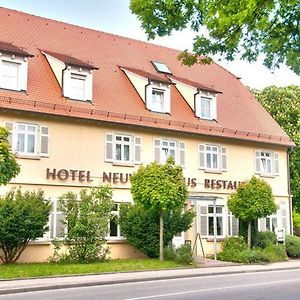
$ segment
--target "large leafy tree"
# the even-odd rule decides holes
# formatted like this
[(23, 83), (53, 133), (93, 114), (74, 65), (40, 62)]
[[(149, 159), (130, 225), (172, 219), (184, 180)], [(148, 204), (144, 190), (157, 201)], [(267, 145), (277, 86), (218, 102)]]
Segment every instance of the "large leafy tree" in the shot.
[(242, 58), (251, 61), (255, 61), (260, 53), (265, 54), (264, 65), (270, 68), (275, 68), (284, 63), (297, 74), (300, 74), (300, 27), (299, 23), (300, 17), (300, 0), (247, 0), (243, 1), (237, 0), (210, 0), (206, 1), (192, 0), (131, 0), (130, 8), (139, 18), (145, 31), (150, 39), (159, 36), (170, 35), (173, 30), (181, 30), (188, 28), (195, 32), (193, 48), (194, 54), (189, 54), (186, 50), (181, 56), (185, 64), (192, 64), (199, 61), (199, 55), (212, 55), (218, 53), (228, 60), (233, 60), (238, 53)]
[(159, 212), (160, 228), (160, 237), (159, 242), (160, 256), (160, 260), (163, 260), (163, 244), (164, 212), (176, 209), (178, 210), (183, 209), (184, 203), (188, 197), (188, 193), (186, 185), (184, 181), (183, 173), (181, 167), (175, 165), (174, 161), (170, 156), (165, 164), (160, 164), (154, 162), (146, 166), (141, 166), (135, 174), (131, 178), (131, 192), (135, 203), (147, 209), (152, 209)]
[(0, 185), (4, 184), (5, 185), (20, 172), (20, 168), (17, 162), (16, 161), (14, 156), (10, 149), (10, 146), (8, 140), (8, 132), (6, 128), (0, 127)]
[(272, 190), (269, 184), (265, 181), (257, 178), (254, 175), (250, 180), (240, 185), (235, 192), (231, 194), (228, 200), (228, 207), (234, 216), (239, 219), (248, 223), (248, 247), (251, 248), (251, 227), (253, 222), (258, 220), (258, 219), (266, 217), (276, 212), (277, 208), (272, 194)]
[(272, 86), (266, 88), (261, 91), (254, 91), (255, 96), (278, 123), (293, 140), (297, 147), (292, 150), (290, 154), (291, 189), (293, 196), (293, 206), (296, 211), (300, 213), (300, 87), (296, 86), (278, 87)]

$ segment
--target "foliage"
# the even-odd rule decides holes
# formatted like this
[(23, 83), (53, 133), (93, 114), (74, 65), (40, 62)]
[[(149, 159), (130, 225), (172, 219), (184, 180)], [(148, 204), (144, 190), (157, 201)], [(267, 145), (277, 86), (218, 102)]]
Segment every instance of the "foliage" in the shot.
[(262, 232), (257, 232), (253, 244), (255, 247), (259, 247), (263, 249), (267, 248), (268, 245), (274, 245), (277, 243), (277, 239), (275, 233), (271, 231), (263, 231), (265, 232), (260, 231)]
[(169, 247), (164, 248), (164, 256), (166, 260), (173, 260), (179, 263), (186, 265), (192, 264), (193, 260), (191, 245), (187, 244), (184, 244), (176, 248), (172, 245), (167, 246)]
[(239, 55), (250, 62), (257, 60), (259, 53), (265, 54), (264, 65), (273, 69), (284, 63), (297, 74), (300, 74), (299, 43), (300, 45), (299, 34), (300, 2), (295, 0), (285, 2), (273, 0), (266, 1), (250, 0), (245, 1), (233, 0), (224, 2), (217, 0), (202, 1), (190, 0), (131, 0), (130, 8), (133, 13), (137, 15), (150, 40), (158, 36), (170, 35), (173, 30), (178, 31), (188, 28), (196, 33), (193, 46), (194, 54), (190, 54), (186, 51), (182, 53), (183, 63), (190, 65), (203, 60), (201, 55), (212, 55), (217, 53), (229, 60), (234, 60), (235, 56)]
[[(121, 229), (122, 235), (126, 237), (127, 241), (136, 248), (150, 257), (158, 257), (159, 251), (159, 234), (160, 230), (159, 221), (159, 213), (155, 210), (149, 210), (137, 205), (123, 204), (120, 207), (120, 216), (118, 221)], [(175, 210), (173, 211), (168, 211), (164, 212), (164, 247), (170, 244), (173, 238), (173, 236), (181, 232), (189, 229), (195, 215), (192, 210), (182, 213), (181, 210)]]
[(11, 263), (16, 262), (30, 241), (42, 236), (47, 230), (47, 224), (51, 208), (50, 204), (46, 200), (42, 191), (27, 191), (22, 193), (20, 189), (16, 190), (12, 190), (0, 198), (0, 247), (4, 253), (0, 257), (3, 263)]
[(299, 258), (300, 256), (300, 238), (296, 236), (288, 235), (286, 235), (286, 240), (285, 242), (286, 246), (286, 250), (289, 257), (295, 257)]
[(8, 131), (6, 128), (0, 127), (0, 185), (4, 184), (4, 185), (8, 183), (11, 179), (18, 175), (20, 171), (20, 167), (16, 161), (15, 158), (10, 149), (10, 146), (8, 140)]
[(33, 263), (19, 264), (0, 265), (0, 279), (9, 278), (24, 278), (35, 277), (56, 276), (82, 274), (88, 274), (122, 272), (131, 271), (172, 269), (177, 268), (182, 268), (182, 264), (172, 261), (167, 261), (161, 262), (157, 259), (119, 259), (115, 260), (109, 260), (84, 264), (76, 263)]
[[(239, 226), (238, 228), (239, 232), (239, 236), (241, 236), (244, 238), (245, 242), (247, 242), (248, 228), (248, 223), (247, 221), (239, 220)], [(258, 222), (253, 222), (251, 228), (251, 245), (253, 245), (254, 241), (255, 240), (257, 235), (259, 231), (258, 230)]]
[(261, 91), (252, 91), (256, 97), (262, 104), (265, 108), (293, 140), (297, 146), (290, 154), (291, 191), (293, 195), (293, 208), (300, 213), (300, 86), (296, 86), (278, 87), (273, 86), (265, 88)]
[(105, 259), (108, 252), (106, 245), (105, 237), (108, 232), (108, 227), (110, 218), (110, 214), (114, 204), (112, 200), (112, 189), (108, 186), (101, 186), (90, 191), (85, 190), (81, 190), (79, 197), (75, 194), (70, 192), (61, 196), (59, 200), (61, 207), (61, 209), (65, 216), (65, 225), (67, 226), (68, 232), (63, 242), (68, 246), (69, 260), (83, 263)]
[(224, 241), (222, 247), (222, 251), (218, 255), (218, 259), (225, 261), (229, 261), (234, 262), (251, 264), (256, 263), (262, 263), (271, 262), (282, 261), (286, 260), (286, 253), (284, 245), (279, 245), (269, 244), (263, 249), (259, 247), (256, 247), (252, 249), (247, 249), (247, 245), (242, 237), (231, 237)]
[(160, 215), (159, 221), (160, 223), (160, 237), (159, 241), (160, 253), (160, 259), (163, 260), (163, 218), (164, 212), (176, 210), (182, 210), (185, 202), (188, 196), (187, 188), (184, 179), (182, 169), (180, 166), (175, 166), (173, 158), (169, 157), (165, 164), (161, 165), (156, 162), (151, 163), (145, 167), (142, 165), (138, 170), (131, 178), (131, 191), (134, 202), (139, 205), (147, 209), (158, 211)]
[(293, 223), (294, 227), (300, 227), (300, 214), (295, 211), (293, 211)]
[(248, 222), (248, 247), (251, 248), (251, 223), (259, 219), (259, 218), (263, 218), (276, 212), (277, 208), (276, 204), (274, 202), (274, 198), (272, 194), (272, 190), (269, 184), (265, 181), (257, 178), (254, 175), (250, 180), (240, 185), (235, 192), (231, 194), (228, 200), (228, 207), (235, 217), (241, 220)]

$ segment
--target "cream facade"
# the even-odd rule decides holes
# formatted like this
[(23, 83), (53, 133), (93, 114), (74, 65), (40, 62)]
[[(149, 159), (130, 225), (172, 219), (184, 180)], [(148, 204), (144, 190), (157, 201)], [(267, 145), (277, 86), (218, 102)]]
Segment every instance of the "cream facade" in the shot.
[[(211, 197), (216, 197), (217, 213), (217, 226), (218, 242), (223, 240), (226, 236), (236, 235), (238, 231), (238, 222), (229, 212), (226, 204), (228, 196), (235, 190), (239, 183), (251, 178), (256, 172), (256, 152), (261, 151), (278, 154), (279, 170), (278, 175), (259, 176), (267, 181), (272, 187), (278, 209), (277, 214), (266, 220), (259, 221), (259, 228), (272, 230), (276, 227), (284, 228), (287, 234), (291, 232), (289, 187), (288, 183), (287, 154), (286, 147), (242, 141), (201, 136), (130, 126), (123, 126), (84, 120), (76, 120), (14, 112), (7, 112), (0, 117), (0, 123), (27, 124), (48, 127), (48, 154), (42, 156), (38, 153), (32, 156), (23, 154), (17, 154), (18, 162), (21, 166), (21, 173), (4, 188), (0, 188), (2, 194), (11, 188), (20, 186), (24, 189), (44, 189), (47, 198), (54, 202), (53, 208), (56, 208), (56, 201), (59, 196), (69, 191), (77, 193), (83, 188), (97, 187), (101, 184), (110, 184), (113, 188), (113, 199), (116, 203), (131, 202), (130, 185), (129, 176), (138, 169), (140, 163), (148, 164), (156, 160), (155, 144), (157, 140), (175, 142), (174, 150), (177, 163), (182, 165), (189, 191), (191, 196), (202, 196), (200, 201), (188, 200), (187, 205), (195, 210), (196, 217), (191, 230), (175, 238), (174, 243), (179, 244), (189, 240), (194, 246), (197, 232), (201, 235), (206, 254), (213, 254), (213, 218)], [(19, 261), (44, 261), (52, 254), (51, 240), (56, 237), (63, 236), (62, 221), (62, 214), (56, 210), (51, 214), (50, 227), (50, 232), (31, 244), (21, 257)], [(128, 137), (136, 137), (140, 139), (139, 146), (140, 160), (137, 164), (133, 161), (126, 162), (118, 161), (106, 162), (107, 140), (106, 135), (114, 135)], [(207, 168), (203, 170), (200, 166), (200, 159), (199, 145), (215, 146), (219, 149), (226, 149), (226, 168), (214, 170)], [(107, 238), (112, 258), (142, 257), (143, 255), (128, 245), (118, 229), (112, 225), (112, 233)], [(36, 133), (37, 148), (42, 138)], [(131, 156), (134, 150), (133, 141), (129, 146)], [(198, 244), (197, 254), (201, 254), (201, 250)], [(221, 155), (219, 151), (217, 160), (221, 161)], [(184, 150), (179, 148), (179, 144), (184, 145)], [(38, 255), (32, 255), (36, 251)]]

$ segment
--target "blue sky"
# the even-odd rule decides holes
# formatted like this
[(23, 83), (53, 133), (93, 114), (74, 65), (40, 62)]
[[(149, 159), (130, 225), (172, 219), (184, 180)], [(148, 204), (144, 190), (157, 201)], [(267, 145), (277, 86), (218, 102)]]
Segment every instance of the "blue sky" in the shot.
[[(140, 40), (146, 41), (147, 38), (140, 26), (138, 19), (130, 13), (129, 4), (130, 0), (59, 0), (0, 0), (0, 6), (23, 11), (32, 14), (99, 30), (129, 37)], [(280, 86), (285, 86), (289, 84), (295, 84), (300, 85), (300, 76), (297, 76), (287, 68), (283, 66), (278, 70), (273, 73), (269, 70), (262, 66), (261, 60), (256, 63), (250, 64), (246, 62), (237, 60), (233, 62), (220, 61), (220, 64), (233, 73), (241, 78), (242, 82), (250, 87), (261, 88), (272, 84)], [(191, 49), (194, 33), (187, 31), (175, 33), (170, 37), (158, 38), (151, 42), (165, 46), (183, 50), (187, 48)]]

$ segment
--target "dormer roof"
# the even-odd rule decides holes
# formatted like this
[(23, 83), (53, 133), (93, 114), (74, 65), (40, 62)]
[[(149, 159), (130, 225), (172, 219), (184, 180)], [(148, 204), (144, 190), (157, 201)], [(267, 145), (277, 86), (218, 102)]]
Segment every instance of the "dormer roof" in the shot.
[(25, 57), (31, 57), (35, 56), (31, 54), (16, 46), (11, 43), (0, 41), (0, 52), (8, 53), (9, 54), (13, 54)]

